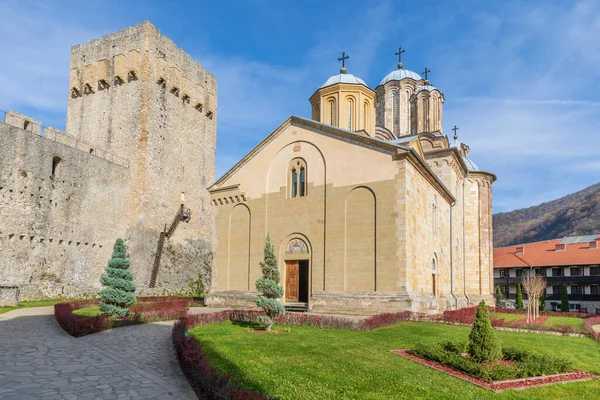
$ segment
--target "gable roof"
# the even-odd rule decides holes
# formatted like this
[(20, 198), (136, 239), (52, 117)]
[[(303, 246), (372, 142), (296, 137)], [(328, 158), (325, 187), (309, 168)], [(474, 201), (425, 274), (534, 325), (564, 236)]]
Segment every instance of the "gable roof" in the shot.
[(262, 141), (220, 178), (208, 188), (210, 192), (213, 188), (223, 183), (257, 154), (265, 147), (272, 142), (288, 127), (292, 125), (311, 129), (313, 132), (338, 139), (350, 139), (355, 144), (363, 147), (388, 153), (393, 157), (405, 155), (406, 156), (412, 158), (412, 164), (418, 166), (427, 175), (429, 175), (430, 180), (451, 204), (455, 203), (455, 198), (433, 171), (429, 167), (414, 148), (358, 133), (316, 121), (292, 115)]
[[(571, 266), (590, 265), (600, 265), (600, 248), (590, 248), (590, 242), (600, 240), (600, 236), (594, 235), (595, 240), (591, 240), (587, 242), (572, 243), (566, 244), (562, 242), (566, 239), (558, 239), (517, 245), (499, 248), (494, 249), (494, 268), (527, 267)], [(556, 250), (556, 244), (565, 244), (565, 250)], [(523, 247), (523, 252), (516, 254), (517, 247)]]

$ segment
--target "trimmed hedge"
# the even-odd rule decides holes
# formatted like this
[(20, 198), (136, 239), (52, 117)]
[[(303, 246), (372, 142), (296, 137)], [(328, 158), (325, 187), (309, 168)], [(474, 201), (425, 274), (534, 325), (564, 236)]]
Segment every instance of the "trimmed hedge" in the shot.
[(478, 363), (468, 358), (463, 355), (467, 349), (467, 342), (452, 342), (447, 341), (430, 344), (418, 344), (410, 351), (414, 354), (456, 369), (464, 372), (469, 375), (489, 381), (495, 381), (524, 378), (568, 372), (572, 369), (570, 361), (554, 356), (544, 356), (531, 352), (508, 347), (502, 349), (503, 361), (494, 363)]
[(63, 330), (75, 337), (79, 337), (113, 328), (156, 321), (173, 320), (181, 318), (187, 314), (187, 308), (190, 303), (194, 301), (193, 298), (166, 297), (159, 300), (155, 297), (142, 297), (138, 298), (140, 303), (130, 308), (130, 313), (127, 317), (116, 319), (111, 318), (105, 315), (100, 315), (92, 317), (86, 317), (73, 314), (74, 310), (82, 308), (98, 306), (99, 300), (89, 300), (57, 303), (54, 307), (54, 312), (56, 320)]

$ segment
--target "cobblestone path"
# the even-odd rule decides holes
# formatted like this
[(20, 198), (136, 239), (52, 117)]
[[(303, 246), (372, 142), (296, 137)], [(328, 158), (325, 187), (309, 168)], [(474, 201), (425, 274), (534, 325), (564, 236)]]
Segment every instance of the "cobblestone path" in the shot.
[(53, 315), (53, 307), (39, 307), (14, 310), (0, 315), (0, 399), (43, 399), (48, 400), (69, 399), (196, 399), (195, 395), (180, 371), (171, 343), (171, 322), (147, 324), (120, 328), (102, 332), (77, 339), (66, 334), (57, 324)]

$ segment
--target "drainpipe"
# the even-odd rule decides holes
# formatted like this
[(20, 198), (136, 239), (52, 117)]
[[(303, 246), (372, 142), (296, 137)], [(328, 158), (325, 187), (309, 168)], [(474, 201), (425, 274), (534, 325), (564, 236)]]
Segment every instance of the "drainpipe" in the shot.
[(453, 259), (453, 234), (452, 236), (453, 228), (453, 206), (450, 206), (450, 236), (449, 234), (450, 240), (450, 265), (451, 291), (451, 295), (453, 296), (455, 303), (455, 310), (458, 310), (458, 299), (454, 292), (454, 288)]
[(470, 306), (470, 300), (467, 294), (466, 287), (466, 251), (465, 228), (465, 189), (466, 179), (469, 175), (467, 172), (467, 176), (463, 180), (463, 203), (462, 216), (463, 222), (462, 220), (463, 236), (462, 234), (463, 242), (463, 293), (467, 301), (467, 306)]

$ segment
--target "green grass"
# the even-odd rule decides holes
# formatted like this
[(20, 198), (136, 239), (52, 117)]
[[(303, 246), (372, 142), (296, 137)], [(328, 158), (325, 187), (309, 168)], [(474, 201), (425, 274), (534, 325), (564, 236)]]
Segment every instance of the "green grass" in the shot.
[[(545, 326), (562, 325), (567, 325), (582, 329), (584, 328), (584, 319), (575, 317), (549, 316), (544, 324)], [(518, 314), (502, 313), (494, 312), (489, 314), (493, 317), (502, 318), (507, 322), (514, 321), (519, 319), (526, 318), (526, 315)]]
[(94, 317), (102, 314), (102, 313), (99, 308), (100, 307), (86, 307), (88, 308), (84, 308), (73, 310), (73, 314), (80, 316), (87, 317)]
[[(579, 399), (596, 398), (600, 390), (600, 379), (589, 381), (533, 388), (521, 391), (508, 391), (496, 394), (394, 354), (388, 350), (409, 348), (419, 342), (435, 342), (443, 340), (467, 340), (470, 328), (466, 327), (414, 322), (406, 322), (395, 326), (367, 332), (359, 332), (301, 327), (292, 327), (289, 333), (266, 335), (246, 332), (243, 325), (229, 322), (193, 328), (190, 332), (201, 342), (213, 364), (223, 371), (231, 372), (238, 382), (253, 390), (283, 399), (541, 399)], [(498, 331), (498, 336), (503, 344), (544, 354), (554, 354), (569, 358), (575, 368), (600, 374), (600, 344), (588, 338), (569, 337)]]

